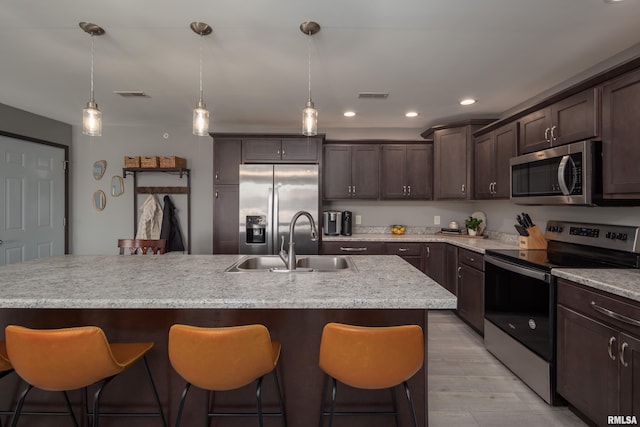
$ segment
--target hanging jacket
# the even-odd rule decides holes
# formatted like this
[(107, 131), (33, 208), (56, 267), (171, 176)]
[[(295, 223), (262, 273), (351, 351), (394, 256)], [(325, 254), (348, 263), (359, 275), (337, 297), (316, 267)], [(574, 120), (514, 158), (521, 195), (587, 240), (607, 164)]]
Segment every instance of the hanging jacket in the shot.
[(184, 251), (185, 249), (178, 218), (175, 213), (176, 208), (168, 195), (165, 195), (163, 200), (164, 204), (162, 222), (162, 226), (160, 236), (161, 239), (167, 239), (167, 252), (174, 251)]
[(154, 194), (148, 196), (148, 197), (139, 209), (140, 210), (140, 214), (137, 231), (135, 238), (138, 239), (160, 239), (162, 220), (163, 214), (162, 207)]

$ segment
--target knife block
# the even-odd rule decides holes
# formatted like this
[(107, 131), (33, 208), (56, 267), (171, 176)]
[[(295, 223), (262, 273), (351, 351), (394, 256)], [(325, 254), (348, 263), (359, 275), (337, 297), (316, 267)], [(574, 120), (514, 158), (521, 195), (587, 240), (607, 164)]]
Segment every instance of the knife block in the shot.
[(529, 236), (519, 236), (519, 249), (547, 249), (547, 242), (539, 227), (535, 225), (527, 229)]

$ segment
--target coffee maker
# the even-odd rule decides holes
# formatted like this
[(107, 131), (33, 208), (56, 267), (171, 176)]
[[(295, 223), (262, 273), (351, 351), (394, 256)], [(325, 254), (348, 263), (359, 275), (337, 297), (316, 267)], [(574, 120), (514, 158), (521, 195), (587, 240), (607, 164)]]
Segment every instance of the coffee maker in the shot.
[(341, 230), (342, 220), (342, 212), (338, 211), (323, 211), (323, 231), (325, 235), (339, 235)]
[(341, 234), (345, 236), (351, 236), (352, 234), (352, 220), (353, 216), (351, 211), (343, 211), (342, 213), (341, 230)]

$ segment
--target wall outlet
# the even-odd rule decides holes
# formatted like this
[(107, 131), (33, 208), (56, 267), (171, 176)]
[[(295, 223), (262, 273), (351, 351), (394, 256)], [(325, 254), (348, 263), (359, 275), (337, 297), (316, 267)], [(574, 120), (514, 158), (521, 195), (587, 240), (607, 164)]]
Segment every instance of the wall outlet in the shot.
[(434, 225), (440, 225), (440, 216), (436, 215), (435, 217), (434, 215)]
[(355, 223), (356, 225), (360, 225), (362, 222), (362, 216), (360, 215), (355, 215)]

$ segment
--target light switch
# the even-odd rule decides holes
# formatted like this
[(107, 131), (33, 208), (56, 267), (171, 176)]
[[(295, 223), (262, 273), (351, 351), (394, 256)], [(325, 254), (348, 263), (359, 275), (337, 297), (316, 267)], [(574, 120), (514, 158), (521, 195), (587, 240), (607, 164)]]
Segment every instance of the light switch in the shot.
[(362, 223), (362, 219), (361, 215), (355, 215), (355, 223), (356, 225), (360, 225)]

